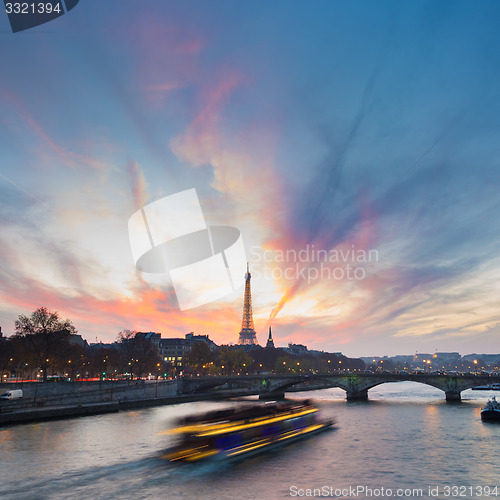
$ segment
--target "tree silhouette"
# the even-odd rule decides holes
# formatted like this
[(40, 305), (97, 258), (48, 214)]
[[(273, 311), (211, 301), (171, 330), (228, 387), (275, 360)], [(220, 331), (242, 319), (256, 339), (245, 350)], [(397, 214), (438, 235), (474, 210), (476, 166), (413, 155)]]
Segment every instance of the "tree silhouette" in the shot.
[(125, 372), (129, 372), (133, 378), (134, 375), (140, 377), (148, 374), (158, 372), (157, 368), (160, 358), (158, 350), (152, 342), (141, 335), (137, 335), (136, 331), (124, 330), (118, 334), (118, 342), (120, 346), (121, 360), (121, 369)]
[(33, 359), (35, 366), (42, 370), (43, 381), (47, 381), (47, 374), (49, 367), (55, 366), (61, 362), (62, 358), (67, 356), (72, 347), (69, 341), (71, 335), (77, 333), (77, 330), (69, 319), (63, 320), (59, 318), (59, 313), (50, 311), (45, 307), (40, 307), (33, 312), (31, 316), (19, 315), (19, 319), (15, 321), (15, 335), (14, 337), (21, 340), (29, 357)]
[(203, 341), (198, 341), (193, 345), (188, 353), (183, 357), (182, 361), (184, 366), (189, 367), (201, 372), (205, 369), (206, 365), (215, 359), (215, 357), (210, 350), (209, 346)]
[(253, 359), (245, 352), (243, 346), (220, 346), (218, 354), (219, 360), (218, 362), (220, 366), (222, 374), (229, 374), (248, 371), (253, 363)]

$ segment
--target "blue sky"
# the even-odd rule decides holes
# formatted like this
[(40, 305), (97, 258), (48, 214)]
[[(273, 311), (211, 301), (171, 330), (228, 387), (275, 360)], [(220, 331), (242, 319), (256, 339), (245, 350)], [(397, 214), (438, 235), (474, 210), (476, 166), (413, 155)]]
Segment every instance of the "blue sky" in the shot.
[[(153, 281), (136, 270), (129, 250), (127, 219), (145, 204), (185, 189), (196, 188), (208, 222), (240, 228), (253, 271), (254, 315), (259, 340), (264, 343), (271, 314), (277, 345), (293, 342), (353, 356), (442, 351), (499, 352), (500, 230), (499, 212), (500, 38), (497, 26), (500, 10), (498, 2), (347, 2), (147, 2), (82, 0), (73, 11), (45, 25), (20, 33), (10, 34), (7, 18), (0, 16), (0, 159), (0, 322), (5, 333), (11, 334), (16, 317), (43, 305), (73, 320), (83, 337), (111, 342), (122, 328), (160, 331), (165, 337), (207, 332), (217, 343), (236, 342), (240, 327), (243, 289), (218, 302), (180, 312), (168, 276)], [(377, 261), (356, 263), (363, 279), (338, 278), (346, 263), (333, 279), (310, 279), (315, 263), (300, 263), (309, 279), (297, 272), (297, 262), (279, 260), (280, 252), (313, 247), (320, 250), (376, 250)]]

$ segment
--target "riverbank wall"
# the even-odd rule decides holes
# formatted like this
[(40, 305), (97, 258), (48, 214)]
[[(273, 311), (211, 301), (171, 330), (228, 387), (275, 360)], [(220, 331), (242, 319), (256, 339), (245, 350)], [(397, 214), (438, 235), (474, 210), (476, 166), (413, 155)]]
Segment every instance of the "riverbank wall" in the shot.
[(0, 394), (15, 388), (23, 390), (23, 399), (0, 402), (0, 426), (56, 419), (77, 417), (171, 404), (177, 404), (194, 401), (205, 400), (222, 400), (230, 398), (252, 395), (255, 393), (247, 390), (222, 390), (212, 393), (180, 394), (178, 380), (174, 379), (167, 381), (142, 381), (62, 382), (49, 382), (45, 383), (29, 382), (21, 384), (0, 384)]
[(19, 389), (23, 391), (23, 400), (2, 401), (2, 406), (6, 404), (14, 408), (40, 407), (50, 405), (108, 402), (126, 400), (161, 398), (176, 396), (178, 392), (178, 379), (171, 380), (119, 380), (64, 382), (24, 382), (12, 384), (0, 384), (0, 395), (8, 390)]

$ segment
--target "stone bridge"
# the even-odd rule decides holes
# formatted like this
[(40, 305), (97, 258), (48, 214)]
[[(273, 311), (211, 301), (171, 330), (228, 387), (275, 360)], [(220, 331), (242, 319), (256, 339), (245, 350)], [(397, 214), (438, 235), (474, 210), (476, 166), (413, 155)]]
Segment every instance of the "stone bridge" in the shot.
[(368, 390), (383, 383), (409, 381), (422, 383), (438, 388), (445, 393), (447, 401), (461, 401), (461, 392), (472, 387), (500, 382), (500, 376), (477, 376), (473, 374), (455, 375), (450, 374), (444, 375), (393, 373), (368, 374), (351, 372), (334, 374), (260, 375), (220, 376), (186, 378), (179, 380), (178, 390), (180, 394), (190, 394), (218, 390), (238, 390), (245, 391), (249, 394), (259, 394), (261, 399), (273, 399), (281, 397), (287, 392), (307, 391), (338, 387), (346, 391), (346, 396), (348, 400), (368, 399)]

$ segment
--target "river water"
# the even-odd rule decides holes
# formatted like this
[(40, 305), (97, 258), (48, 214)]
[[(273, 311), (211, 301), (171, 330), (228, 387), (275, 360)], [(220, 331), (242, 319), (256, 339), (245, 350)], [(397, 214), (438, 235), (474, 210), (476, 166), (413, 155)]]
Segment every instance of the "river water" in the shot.
[(278, 450), (248, 459), (235, 465), (213, 464), (173, 466), (161, 459), (161, 453), (171, 442), (171, 437), (161, 433), (171, 427), (176, 417), (229, 406), (235, 403), (198, 402), (96, 416), (7, 427), (0, 430), (0, 498), (21, 500), (54, 499), (270, 499), (319, 497), (329, 495), (335, 498), (500, 498), (500, 424), (482, 423), (479, 410), (494, 392), (464, 391), (462, 403), (446, 403), (443, 391), (411, 382), (383, 384), (369, 391), (369, 401), (347, 402), (343, 391), (334, 389), (294, 394), (293, 399), (309, 397), (315, 400), (324, 415), (333, 416), (336, 422), (334, 429)]

